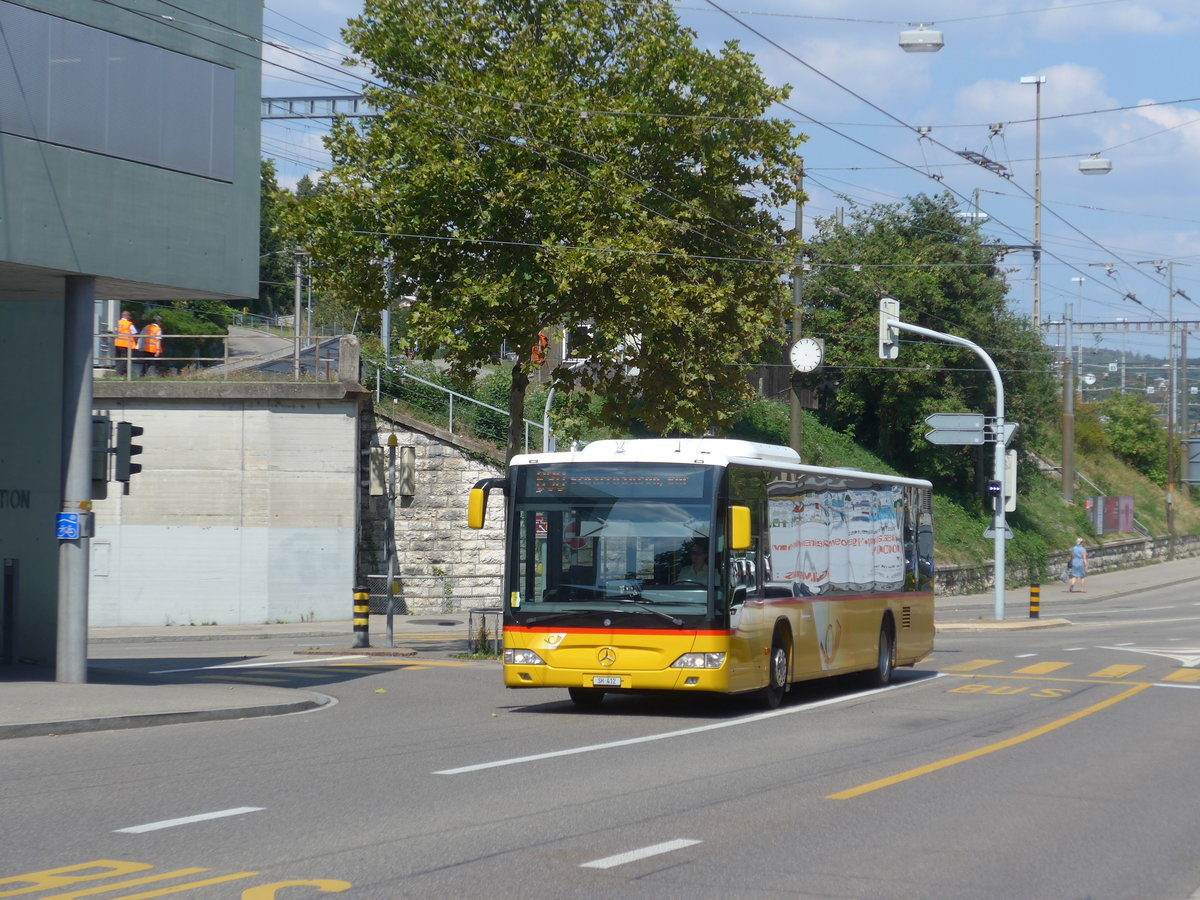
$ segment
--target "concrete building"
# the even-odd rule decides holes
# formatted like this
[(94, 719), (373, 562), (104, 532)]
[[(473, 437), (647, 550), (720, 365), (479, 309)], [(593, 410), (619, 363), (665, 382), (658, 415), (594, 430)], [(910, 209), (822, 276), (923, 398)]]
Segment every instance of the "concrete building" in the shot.
[[(95, 300), (110, 299), (133, 305), (148, 300), (221, 298), (233, 301), (257, 295), (261, 3), (242, 0), (177, 0), (159, 16), (152, 3), (133, 6), (65, 0), (0, 0), (0, 328), (7, 340), (0, 364), (5, 393), (0, 441), (0, 560), (4, 572), (0, 600), (0, 657), (6, 662), (59, 663), (59, 680), (83, 680), (77, 667), (86, 661), (88, 537), (59, 537), (55, 522), (64, 511), (87, 528), (86, 504), (90, 490), (91, 355)], [(63, 673), (62, 657), (69, 656), (77, 670)]]

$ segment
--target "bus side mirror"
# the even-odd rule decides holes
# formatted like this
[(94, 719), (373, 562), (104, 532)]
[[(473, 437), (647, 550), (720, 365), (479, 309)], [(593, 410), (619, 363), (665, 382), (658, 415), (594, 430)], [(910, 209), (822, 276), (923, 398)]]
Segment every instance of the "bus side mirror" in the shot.
[(467, 524), (471, 529), (482, 529), (484, 526), (486, 509), (489, 492), (494, 487), (499, 487), (506, 495), (508, 490), (508, 480), (504, 478), (486, 478), (477, 482), (469, 493)]
[(751, 545), (750, 509), (745, 506), (730, 506), (730, 549), (735, 550), (742, 550), (749, 549)]
[(469, 527), (473, 529), (482, 529), (484, 525), (487, 495), (482, 488), (472, 488), (469, 495), (467, 522)]

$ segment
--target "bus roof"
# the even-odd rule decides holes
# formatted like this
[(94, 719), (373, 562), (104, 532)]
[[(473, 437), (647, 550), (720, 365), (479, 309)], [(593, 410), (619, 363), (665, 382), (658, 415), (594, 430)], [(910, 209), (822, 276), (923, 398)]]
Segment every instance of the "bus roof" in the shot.
[(578, 462), (663, 462), (686, 463), (724, 467), (735, 464), (755, 466), (771, 466), (794, 471), (802, 471), (819, 475), (865, 477), (881, 481), (929, 486), (929, 481), (844, 468), (804, 466), (798, 453), (789, 447), (740, 440), (716, 438), (692, 438), (658, 439), (603, 440), (595, 441), (578, 450), (552, 453), (535, 453), (513, 456), (511, 466), (538, 464)]

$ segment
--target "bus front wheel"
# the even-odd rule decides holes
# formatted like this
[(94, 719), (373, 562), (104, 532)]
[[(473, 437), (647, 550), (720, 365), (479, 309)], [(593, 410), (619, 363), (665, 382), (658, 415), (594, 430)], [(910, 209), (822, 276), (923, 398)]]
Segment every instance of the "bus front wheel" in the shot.
[(568, 689), (570, 698), (577, 707), (587, 709), (593, 709), (599, 706), (602, 702), (604, 698), (604, 691), (595, 688), (573, 687)]
[(768, 683), (762, 692), (761, 699), (764, 706), (769, 709), (775, 709), (781, 705), (787, 686), (788, 662), (787, 648), (781, 634), (776, 632), (769, 655), (768, 668)]

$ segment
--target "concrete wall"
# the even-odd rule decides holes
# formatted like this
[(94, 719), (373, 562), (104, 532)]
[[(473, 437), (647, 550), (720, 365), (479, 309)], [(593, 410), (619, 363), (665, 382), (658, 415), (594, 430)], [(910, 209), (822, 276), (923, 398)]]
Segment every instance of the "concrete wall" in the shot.
[(96, 409), (143, 427), (141, 473), (134, 475), (127, 496), (113, 483), (107, 500), (96, 502), (97, 530), (91, 546), (90, 625), (234, 624), (347, 618), (352, 596), (358, 509), (358, 423), (361, 392), (343, 385), (146, 383), (96, 384)]
[[(416, 613), (454, 612), (499, 604), (505, 516), (503, 496), (496, 490), (490, 499), (485, 529), (476, 532), (466, 527), (468, 491), (479, 479), (501, 475), (504, 468), (493, 447), (381, 408), (362, 419), (364, 448), (386, 445), (389, 435), (394, 432), (400, 445), (415, 448), (416, 466), (415, 495), (397, 500), (396, 523), (397, 567), (399, 582), (396, 611)], [(368, 455), (364, 455), (362, 472), (363, 490), (362, 530), (358, 563), (360, 582), (373, 590), (372, 611), (385, 612), (387, 560), (385, 529), (388, 502), (385, 496), (369, 494)]]

